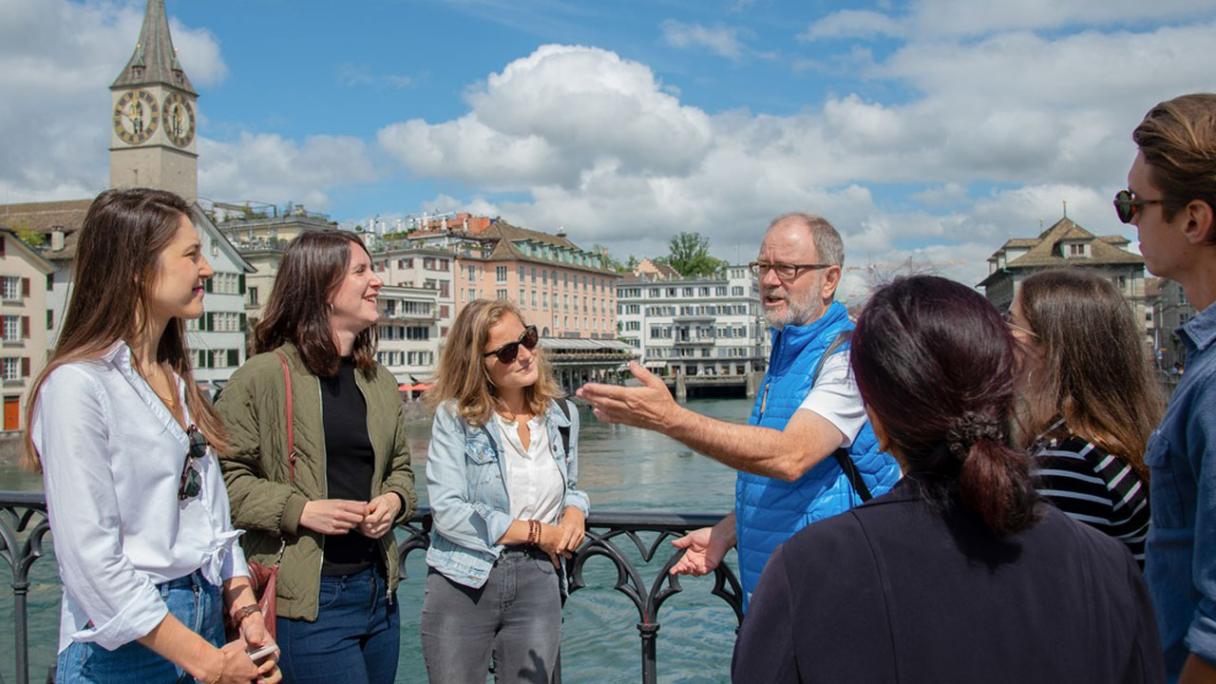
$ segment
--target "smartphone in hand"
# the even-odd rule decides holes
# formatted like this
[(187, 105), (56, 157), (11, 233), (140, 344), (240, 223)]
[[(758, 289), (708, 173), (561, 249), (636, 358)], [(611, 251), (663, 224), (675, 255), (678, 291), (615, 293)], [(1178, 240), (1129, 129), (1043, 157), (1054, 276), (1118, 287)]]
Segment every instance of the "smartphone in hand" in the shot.
[(272, 643), (267, 645), (253, 649), (247, 650), (247, 655), (255, 664), (259, 664), (267, 658), (279, 652), (279, 648), (276, 644)]

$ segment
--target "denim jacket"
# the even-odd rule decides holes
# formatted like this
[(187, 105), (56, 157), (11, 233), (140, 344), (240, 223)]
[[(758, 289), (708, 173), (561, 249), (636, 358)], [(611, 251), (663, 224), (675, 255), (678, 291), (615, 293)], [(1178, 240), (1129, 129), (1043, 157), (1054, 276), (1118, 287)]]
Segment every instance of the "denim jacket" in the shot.
[[(426, 469), (428, 496), (433, 515), (431, 543), (427, 553), (427, 564), (455, 583), (475, 588), (482, 587), (504, 546), (497, 543), (512, 522), (502, 454), (503, 436), (493, 420), (482, 426), (471, 426), (458, 415), (454, 401), (447, 401), (437, 408), (433, 424)], [(564, 505), (577, 507), (586, 515), (590, 509), (587, 494), (576, 489), (579, 424), (577, 411), (571, 406), (569, 420), (555, 402), (551, 402), (544, 416), (550, 448), (565, 482)], [(564, 450), (559, 428), (570, 426), (568, 450)]]
[(1216, 663), (1216, 305), (1210, 305), (1177, 331), (1188, 349), (1186, 369), (1171, 398), (1163, 420), (1149, 441), (1145, 461), (1150, 470), (1151, 521), (1146, 550), (1146, 579), (1156, 609), (1159, 632), (1162, 639), (1168, 679), (1176, 679), (1189, 652), (1194, 652), (1209, 663)]

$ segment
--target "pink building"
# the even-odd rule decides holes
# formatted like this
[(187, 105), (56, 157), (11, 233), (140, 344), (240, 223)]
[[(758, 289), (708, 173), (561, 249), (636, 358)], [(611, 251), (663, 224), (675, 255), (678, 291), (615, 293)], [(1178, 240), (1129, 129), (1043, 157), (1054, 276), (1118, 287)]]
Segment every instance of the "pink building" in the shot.
[(501, 220), (460, 214), (445, 225), (414, 233), (409, 240), (413, 245), (445, 249), (455, 256), (452, 291), (456, 312), (468, 301), (479, 298), (505, 298), (519, 306), (527, 322), (537, 325), (543, 337), (577, 337), (595, 339), (616, 339), (616, 284), (621, 276), (614, 271), (601, 268), (600, 255), (580, 248), (560, 232), (555, 235), (516, 227)]

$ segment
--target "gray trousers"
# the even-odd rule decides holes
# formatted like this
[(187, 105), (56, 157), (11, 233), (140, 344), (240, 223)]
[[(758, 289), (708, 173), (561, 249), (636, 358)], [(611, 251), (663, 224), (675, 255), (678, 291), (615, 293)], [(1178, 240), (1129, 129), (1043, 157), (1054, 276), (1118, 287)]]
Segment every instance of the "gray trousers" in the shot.
[(533, 548), (508, 547), (494, 565), (484, 586), (478, 590), (455, 583), (431, 568), (428, 573), (420, 629), (424, 659), (430, 681), (435, 684), (485, 684), (492, 657), (496, 683), (550, 684), (554, 679), (560, 643), (561, 609), (560, 585), (557, 572), (545, 553)]

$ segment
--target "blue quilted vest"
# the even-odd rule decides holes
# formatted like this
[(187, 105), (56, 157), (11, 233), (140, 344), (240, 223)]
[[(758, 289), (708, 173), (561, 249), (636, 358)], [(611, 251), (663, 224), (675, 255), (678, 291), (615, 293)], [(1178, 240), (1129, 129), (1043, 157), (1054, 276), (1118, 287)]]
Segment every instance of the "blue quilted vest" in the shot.
[[(810, 523), (841, 513), (861, 502), (835, 458), (828, 456), (797, 480), (790, 482), (742, 472), (738, 473), (736, 485), (737, 545), (741, 580), (746, 606), (771, 553), (792, 535)], [(853, 330), (844, 305), (834, 301), (818, 320), (803, 326), (789, 326), (773, 331), (773, 343), (769, 366), (748, 424), (782, 430), (811, 390), (817, 365), (822, 355), (841, 332)], [(853, 440), (849, 453), (874, 497), (885, 493), (901, 476), (895, 460), (879, 450), (876, 438), (868, 422)]]

